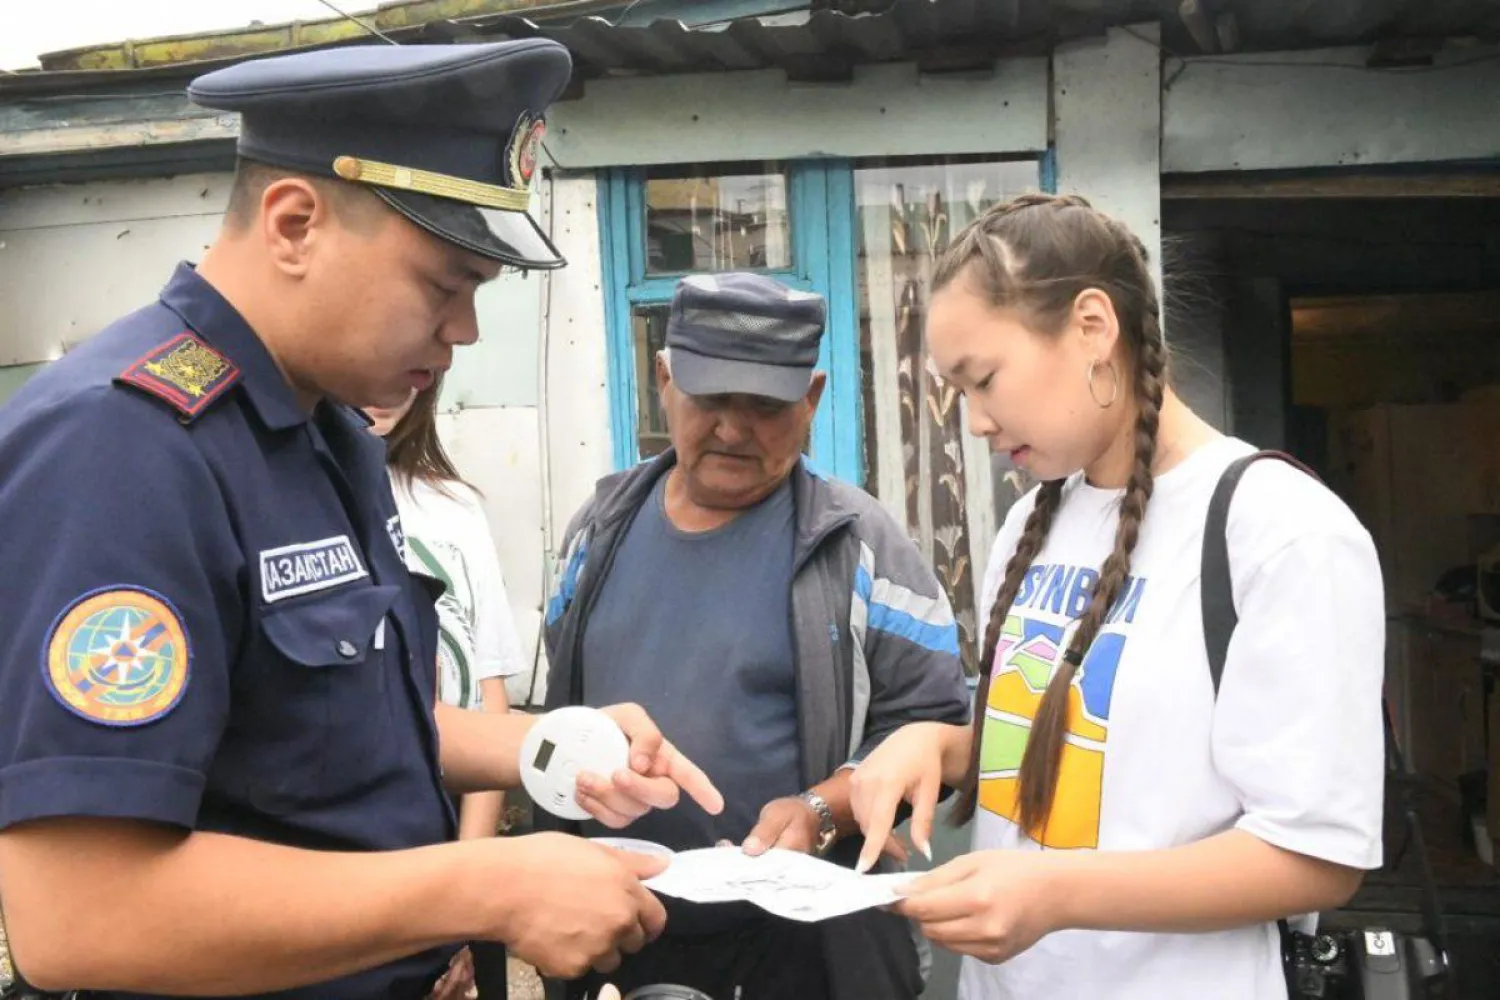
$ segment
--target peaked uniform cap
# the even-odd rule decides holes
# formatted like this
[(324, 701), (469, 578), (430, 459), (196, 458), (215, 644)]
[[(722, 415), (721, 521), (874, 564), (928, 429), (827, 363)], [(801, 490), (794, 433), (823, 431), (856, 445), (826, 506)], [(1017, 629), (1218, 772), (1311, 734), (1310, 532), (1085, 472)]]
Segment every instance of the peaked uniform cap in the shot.
[(568, 84), (572, 59), (564, 46), (545, 38), (480, 44), (361, 45), (250, 60), (198, 77), (187, 87), (190, 98), (202, 107), (242, 114), (238, 154), (263, 164), (364, 184), (409, 220), (439, 237), (483, 257), (521, 268), (556, 268), (565, 262), (527, 211), (547, 110)]

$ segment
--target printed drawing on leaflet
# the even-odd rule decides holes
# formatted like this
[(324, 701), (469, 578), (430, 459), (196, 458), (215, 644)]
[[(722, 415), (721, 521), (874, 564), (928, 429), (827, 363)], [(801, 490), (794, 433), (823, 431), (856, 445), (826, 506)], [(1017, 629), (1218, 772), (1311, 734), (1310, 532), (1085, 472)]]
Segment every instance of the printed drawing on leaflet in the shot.
[(894, 885), (917, 874), (904, 872), (879, 875), (860, 875), (827, 861), (798, 852), (777, 848), (752, 858), (736, 847), (717, 847), (675, 853), (667, 870), (643, 883), (653, 891), (701, 903), (745, 900), (783, 918), (812, 922), (895, 902)]
[[(980, 767), (980, 807), (1008, 819), (1018, 819), (1017, 780), (1027, 739), (1043, 694), (1056, 669), (1097, 581), (1097, 571), (1087, 567), (1037, 565), (1030, 568), (1004, 625), (994, 658), (982, 740)], [(1067, 729), (1053, 809), (1045, 831), (1031, 832), (1043, 846), (1051, 848), (1097, 848), (1111, 698), (1121, 657), (1147, 581), (1130, 577), (1080, 666), (1068, 695)]]
[(750, 866), (743, 874), (732, 875), (726, 880), (728, 888), (738, 898), (753, 900), (775, 896), (778, 907), (789, 912), (788, 916), (810, 915), (818, 912), (818, 896), (835, 888), (835, 881), (830, 876), (836, 873), (824, 869), (792, 864), (787, 856), (767, 855), (762, 864)]

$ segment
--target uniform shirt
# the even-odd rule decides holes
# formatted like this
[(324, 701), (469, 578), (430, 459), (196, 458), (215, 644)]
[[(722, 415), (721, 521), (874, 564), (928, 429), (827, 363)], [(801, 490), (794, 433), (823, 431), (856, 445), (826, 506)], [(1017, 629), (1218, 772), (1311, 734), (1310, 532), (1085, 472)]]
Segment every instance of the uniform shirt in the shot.
[[(6, 525), (6, 571), (0, 595), (0, 829), (44, 817), (121, 817), (322, 850), (391, 850), (446, 841), (456, 833), (452, 808), (441, 788), (433, 716), (435, 619), (432, 594), (408, 573), (393, 542), (400, 529), (385, 472), (383, 448), (353, 411), (326, 402), (306, 414), (254, 331), (212, 287), (184, 263), (153, 304), (117, 322), (31, 380), (0, 412), (0, 517)], [(446, 963), (447, 951), (433, 951), (331, 984), (280, 994), (286, 998), (420, 998)]]
[[(1379, 566), (1371, 538), (1341, 500), (1305, 473), (1275, 460), (1252, 464), (1237, 488), (1226, 531), (1238, 620), (1216, 700), (1202, 630), (1199, 577), (1204, 524), (1211, 495), (1226, 466), (1252, 448), (1233, 438), (1206, 445), (1157, 479), (1132, 560), (1131, 579), (1081, 665), (1070, 694), (1069, 727), (1052, 814), (1038, 845), (1014, 823), (1018, 769), (1031, 721), (1114, 540), (1121, 491), (1097, 489), (1076, 475), (1068, 482), (1051, 531), (1009, 612), (993, 662), (980, 762), (980, 808), (974, 823), (974, 849), (1140, 851), (1178, 847), (1236, 827), (1283, 849), (1362, 870), (1380, 866), (1384, 760), (1380, 702), (1383, 673), (1384, 607)], [(1264, 924), (1211, 933), (1165, 934), (1071, 930), (1050, 935), (999, 967), (966, 958), (959, 993), (966, 1000), (1214, 998), (1218, 1000), (1280, 1000), (1286, 996), (1276, 926)], [(986, 603), (993, 603), (1036, 493), (1015, 506), (995, 542), (985, 583)]]
[(437, 604), (439, 628), (438, 659), (438, 700), (445, 704), (476, 710), (484, 708), (480, 682), (487, 679), (516, 677), (526, 672), (527, 665), (513, 618), (494, 541), (477, 493), (463, 482), (436, 483), (397, 475), (391, 478), (405, 542), (407, 566), (414, 572), (438, 579), (447, 588)]

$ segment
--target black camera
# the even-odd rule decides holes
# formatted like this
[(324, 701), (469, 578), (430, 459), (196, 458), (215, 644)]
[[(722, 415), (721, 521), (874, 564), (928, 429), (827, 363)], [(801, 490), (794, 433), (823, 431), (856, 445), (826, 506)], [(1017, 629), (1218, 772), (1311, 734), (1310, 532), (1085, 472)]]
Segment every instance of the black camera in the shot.
[(1440, 951), (1426, 937), (1413, 937), (1377, 926), (1354, 931), (1327, 931), (1312, 935), (1292, 932), (1284, 941), (1286, 969), (1291, 1000), (1426, 1000), (1439, 996), (1448, 969)]

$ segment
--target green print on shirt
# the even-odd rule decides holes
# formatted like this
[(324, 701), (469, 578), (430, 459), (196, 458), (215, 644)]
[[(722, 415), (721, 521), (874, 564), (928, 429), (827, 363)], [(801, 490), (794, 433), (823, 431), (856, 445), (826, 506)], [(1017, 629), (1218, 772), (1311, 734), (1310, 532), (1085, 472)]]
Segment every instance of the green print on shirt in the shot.
[[(446, 588), (444, 595), (439, 599), (439, 603), (445, 603), (453, 613), (453, 618), (461, 623), (467, 619), (456, 596), (454, 582), (442, 565), (428, 547), (415, 537), (407, 537), (407, 543), (433, 576), (443, 582)], [(471, 667), (459, 641), (439, 620), (439, 639), (450, 654), (459, 671), (459, 708), (469, 708), (471, 686)]]

